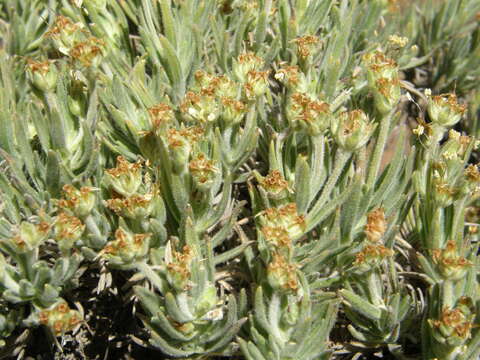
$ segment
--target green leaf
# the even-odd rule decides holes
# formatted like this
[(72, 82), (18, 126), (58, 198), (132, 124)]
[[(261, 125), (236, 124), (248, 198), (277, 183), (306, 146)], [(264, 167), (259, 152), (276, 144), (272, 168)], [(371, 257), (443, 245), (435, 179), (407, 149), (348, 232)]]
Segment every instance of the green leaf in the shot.
[(158, 348), (163, 352), (168, 355), (175, 357), (186, 357), (195, 354), (194, 350), (189, 351), (185, 351), (180, 349), (176, 346), (172, 346), (166, 341), (156, 333), (152, 333), (151, 335), (151, 339), (149, 341), (151, 345)]
[(162, 312), (158, 312), (155, 316), (151, 318), (151, 324), (156, 326), (163, 331), (167, 335), (173, 339), (179, 341), (189, 342), (196, 334), (191, 334), (190, 336), (186, 336), (175, 328), (169, 321)]
[(365, 300), (361, 297), (350, 291), (345, 289), (341, 289), (339, 293), (344, 298), (344, 302), (350, 307), (361, 314), (370, 319), (376, 321), (380, 320), (382, 312), (379, 308), (371, 304)]
[(308, 209), (310, 203), (311, 197), (310, 190), (311, 180), (311, 174), (310, 169), (307, 162), (303, 157), (299, 155), (296, 162), (295, 175), (295, 197), (297, 208), (298, 214), (305, 214)]
[(134, 289), (136, 295), (139, 299), (144, 309), (147, 310), (150, 316), (154, 316), (162, 311), (160, 306), (161, 298), (153, 292), (149, 290), (142, 286), (135, 286)]

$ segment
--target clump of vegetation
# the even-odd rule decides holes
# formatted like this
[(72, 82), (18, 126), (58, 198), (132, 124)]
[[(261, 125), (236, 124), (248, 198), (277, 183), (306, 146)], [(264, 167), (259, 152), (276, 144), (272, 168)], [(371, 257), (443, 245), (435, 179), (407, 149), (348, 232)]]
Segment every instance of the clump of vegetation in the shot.
[(480, 356), (480, 301), (478, 244), (480, 173), (477, 162), (480, 98), (480, 2), (476, 0), (73, 0), (0, 0), (0, 358), (77, 359), (217, 358), (230, 357), (257, 360), (374, 358), (472, 360)]

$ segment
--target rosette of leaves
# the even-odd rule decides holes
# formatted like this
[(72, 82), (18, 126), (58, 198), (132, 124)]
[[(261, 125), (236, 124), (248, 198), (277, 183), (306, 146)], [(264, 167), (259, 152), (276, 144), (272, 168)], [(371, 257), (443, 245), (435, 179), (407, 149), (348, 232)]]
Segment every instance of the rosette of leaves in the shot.
[[(246, 300), (244, 291), (240, 295), (241, 304), (239, 309), (234, 295), (226, 296), (219, 295), (216, 283), (215, 264), (229, 258), (215, 259), (210, 243), (205, 246), (201, 246), (198, 240), (186, 236), (186, 241), (180, 242), (177, 238), (173, 238), (167, 243), (166, 247), (152, 250), (151, 254), (152, 266), (145, 264), (139, 266), (139, 270), (153, 283), (154, 289), (138, 286), (134, 289), (147, 315), (141, 317), (150, 334), (150, 344), (170, 356), (177, 357), (200, 357), (217, 354), (230, 355), (234, 349), (231, 341), (246, 320), (237, 317), (245, 312)], [(189, 233), (193, 235), (192, 228)]]
[(152, 246), (165, 244), (167, 235), (164, 225), (166, 220), (166, 208), (160, 195), (159, 186), (152, 174), (152, 170), (147, 163), (139, 160), (134, 163), (130, 163), (123, 156), (118, 156), (116, 167), (106, 170), (103, 179), (104, 186), (108, 188), (107, 195), (110, 198), (105, 201), (105, 205), (116, 215), (118, 215), (119, 222), (125, 222), (130, 230), (140, 233), (149, 233), (152, 237)]
[[(186, 211), (191, 211), (190, 217), (194, 224), (196, 230), (199, 234), (217, 224), (225, 212), (231, 207), (232, 175), (227, 168), (222, 167), (221, 152), (218, 141), (213, 137), (195, 140), (193, 145), (189, 131), (182, 140), (176, 140), (171, 138), (166, 141), (160, 139), (159, 144), (160, 160), (158, 170), (158, 179), (162, 182), (161, 193), (173, 222), (180, 223)], [(177, 157), (179, 151), (183, 153), (182, 157)], [(176, 162), (182, 165), (177, 167)]]
[(260, 286), (255, 290), (253, 310), (249, 317), (249, 335), (247, 339), (237, 338), (243, 354), (247, 360), (305, 359), (326, 359), (330, 357), (328, 349), (328, 340), (330, 332), (335, 322), (338, 305), (338, 301), (327, 293), (315, 300), (311, 298), (309, 287), (303, 275), (299, 274), (300, 282), (298, 292), (289, 294), (278, 290)]
[[(51, 226), (45, 222), (35, 224), (23, 221), (10, 237), (1, 239), (0, 244), (0, 285), (3, 289), (2, 294), (3, 298), (12, 303), (32, 302), (40, 306), (48, 306), (57, 300), (64, 287), (75, 286), (75, 275), (82, 259), (78, 253), (60, 257), (50, 256), (51, 261), (44, 260), (45, 252), (45, 243), (51, 232)], [(7, 254), (6, 259), (2, 253)]]
[(449, 281), (434, 286), (428, 291), (429, 301), (422, 326), (423, 352), (424, 357), (434, 357), (448, 360), (459, 359), (463, 360), (479, 358), (480, 352), (480, 332), (478, 328), (479, 321), (478, 314), (478, 285), (471, 271), (461, 283), (453, 284)]
[[(346, 288), (338, 291), (343, 300), (344, 310), (351, 323), (347, 328), (354, 338), (368, 346), (373, 346), (391, 344), (396, 344), (405, 332), (416, 314), (413, 313), (414, 299), (408, 293), (404, 285), (396, 283), (393, 287), (384, 283), (382, 279), (382, 273), (380, 269), (371, 269), (369, 272), (360, 276), (352, 276), (351, 280), (345, 283)], [(389, 275), (389, 281), (398, 281), (396, 275)]]
[(35, 306), (34, 310), (24, 322), (28, 325), (43, 325), (55, 336), (62, 336), (67, 332), (72, 330), (83, 321), (83, 315), (80, 311), (71, 309), (64, 299), (60, 298), (48, 307)]

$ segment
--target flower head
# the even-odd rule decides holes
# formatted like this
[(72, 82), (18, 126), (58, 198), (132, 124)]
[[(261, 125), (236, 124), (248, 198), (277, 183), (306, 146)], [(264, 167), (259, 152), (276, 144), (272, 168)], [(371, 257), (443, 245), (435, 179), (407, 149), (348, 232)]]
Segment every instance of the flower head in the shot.
[(74, 59), (78, 61), (82, 66), (87, 67), (98, 67), (100, 64), (105, 53), (105, 42), (95, 37), (91, 37), (84, 41), (75, 43), (69, 52), (69, 55)]
[(190, 91), (186, 93), (184, 101), (180, 106), (180, 110), (187, 120), (200, 123), (210, 123), (215, 121), (220, 115), (221, 109), (219, 101), (216, 97), (213, 89), (203, 89), (199, 92)]
[(379, 242), (387, 229), (387, 225), (383, 208), (377, 208), (369, 213), (367, 216), (367, 223), (365, 227), (365, 233), (369, 241), (375, 243)]
[(81, 237), (84, 231), (85, 227), (81, 220), (74, 216), (69, 215), (65, 212), (62, 212), (56, 217), (54, 226), (55, 238), (61, 251), (64, 253), (68, 252), (73, 246), (75, 242)]
[(247, 76), (249, 72), (254, 71), (259, 71), (264, 65), (264, 60), (251, 52), (247, 52), (242, 54), (238, 56), (238, 58), (233, 60), (233, 72), (237, 80), (243, 83), (246, 83), (248, 79)]
[(387, 57), (383, 52), (378, 51), (365, 55), (363, 60), (367, 69), (367, 77), (369, 85), (373, 92), (375, 104), (379, 112), (383, 114), (387, 113), (393, 109), (398, 103), (401, 94), (398, 73), (398, 68), (395, 62)]
[(396, 63), (393, 59), (388, 58), (382, 51), (376, 51), (371, 53), (367, 53), (363, 58), (364, 63), (367, 69), (367, 78), (370, 85), (373, 89), (376, 85), (377, 80), (383, 78), (389, 80), (393, 80), (398, 79), (398, 67)]
[(15, 247), (16, 251), (20, 253), (24, 253), (36, 249), (44, 242), (48, 235), (50, 231), (51, 227), (47, 222), (41, 222), (38, 224), (33, 224), (29, 222), (24, 221), (20, 223), (15, 235), (11, 238), (9, 242)]
[(299, 286), (296, 271), (297, 267), (293, 264), (289, 263), (283, 255), (277, 253), (273, 255), (273, 260), (268, 264), (267, 269), (267, 276), (268, 282), (273, 289), (282, 291), (291, 292), (297, 292)]
[(105, 171), (105, 183), (109, 186), (117, 193), (123, 196), (128, 197), (136, 194), (143, 181), (142, 170), (142, 163), (140, 160), (134, 163), (130, 163), (123, 156), (117, 156), (117, 167)]
[(283, 177), (279, 170), (272, 170), (267, 176), (263, 177), (258, 174), (256, 176), (260, 186), (263, 188), (272, 199), (279, 200), (285, 198), (288, 194), (288, 183)]
[(337, 118), (331, 121), (331, 130), (337, 145), (346, 151), (353, 152), (361, 148), (367, 143), (376, 127), (376, 125), (371, 122), (366, 114), (361, 110), (353, 110), (353, 111), (341, 113)]
[(297, 55), (300, 59), (304, 60), (309, 57), (312, 51), (319, 41), (318, 37), (312, 35), (308, 35), (306, 36), (300, 37), (293, 40), (293, 41), (297, 46)]
[(166, 128), (166, 126), (172, 123), (174, 119), (174, 113), (172, 107), (164, 103), (160, 103), (156, 105), (147, 109), (149, 116), (152, 130), (158, 135), (162, 133)]
[(379, 244), (368, 244), (363, 247), (363, 249), (355, 255), (355, 260), (354, 264), (357, 265), (367, 264), (368, 265), (377, 265), (382, 262), (385, 258), (393, 256), (394, 254), (393, 250), (388, 248), (383, 245)]
[(124, 217), (132, 219), (143, 219), (148, 218), (152, 214), (155, 209), (158, 198), (158, 190), (154, 190), (153, 192), (142, 195), (133, 195), (129, 197), (121, 198), (116, 198), (107, 200), (106, 203), (107, 207), (109, 208), (117, 214)]
[(187, 290), (190, 282), (191, 270), (191, 266), (194, 254), (191, 248), (187, 245), (185, 245), (180, 253), (173, 250), (171, 252), (171, 258), (166, 258), (165, 262), (167, 267), (167, 279), (170, 284), (178, 291), (182, 291)]
[(69, 18), (62, 16), (58, 16), (55, 21), (54, 25), (50, 29), (45, 35), (47, 37), (53, 40), (54, 44), (58, 51), (67, 56), (76, 43), (80, 42), (85, 36), (85, 32), (83, 29), (83, 24), (79, 23), (73, 23)]
[(287, 105), (287, 118), (293, 127), (299, 128), (304, 130), (311, 135), (317, 135), (321, 134), (330, 126), (331, 116), (330, 107), (327, 103), (311, 99), (309, 96), (303, 93), (293, 93), (290, 98)]
[(36, 88), (42, 91), (49, 92), (55, 89), (57, 84), (58, 74), (57, 70), (53, 62), (48, 60), (41, 62), (37, 62), (31, 59), (27, 59), (27, 72), (32, 83)]
[(431, 92), (427, 88), (426, 95), (428, 100), (428, 104), (427, 108), (431, 121), (436, 124), (443, 127), (450, 127), (456, 124), (461, 119), (463, 115), (466, 111), (466, 106), (458, 103), (456, 95), (452, 93), (438, 95), (436, 96), (431, 96)]
[(269, 71), (265, 71), (249, 70), (246, 77), (246, 82), (243, 86), (245, 97), (249, 100), (256, 98), (266, 93), (268, 89), (268, 79)]
[(441, 275), (446, 279), (450, 279), (457, 280), (463, 277), (468, 269), (473, 264), (464, 257), (459, 255), (457, 249), (456, 243), (451, 240), (447, 242), (445, 249), (436, 249), (432, 251), (432, 259)]
[(57, 201), (57, 205), (61, 208), (73, 212), (76, 216), (80, 217), (84, 217), (88, 215), (91, 211), (95, 205), (96, 197), (94, 194), (95, 188), (89, 187), (81, 187), (79, 190), (71, 185), (66, 184), (63, 188), (64, 198)]
[(194, 146), (200, 139), (204, 132), (204, 130), (200, 127), (194, 126), (192, 127), (183, 127), (179, 129), (172, 128), (167, 131), (167, 139), (168, 145), (174, 168), (174, 172), (178, 174), (187, 171), (190, 155)]
[(428, 319), (428, 323), (434, 333), (435, 338), (450, 347), (456, 347), (465, 343), (471, 336), (471, 330), (476, 326), (473, 322), (475, 318), (475, 309), (472, 300), (467, 297), (461, 297), (457, 302), (456, 306), (452, 308), (448, 306), (443, 307), (437, 317), (432, 319)]
[(229, 97), (222, 97), (221, 100), (223, 109), (222, 114), (223, 119), (229, 124), (237, 124), (241, 122), (243, 118), (247, 111), (247, 107), (243, 102), (235, 100)]
[(148, 252), (149, 248), (149, 242), (151, 234), (134, 234), (120, 227), (115, 231), (115, 239), (107, 243), (101, 252), (102, 257), (106, 259), (111, 265), (118, 266), (128, 266), (136, 261), (144, 259)]
[(284, 65), (275, 73), (274, 78), (286, 85), (288, 88), (295, 89), (299, 83), (302, 76), (303, 78), (303, 73), (301, 73), (299, 67), (297, 66)]
[(462, 162), (467, 150), (475, 139), (468, 136), (464, 136), (452, 129), (449, 132), (449, 136), (448, 140), (442, 147), (441, 151), (441, 155), (446, 162), (455, 162), (460, 163)]
[(67, 303), (62, 300), (47, 309), (44, 309), (38, 312), (38, 319), (39, 323), (48, 327), (52, 331), (55, 336), (60, 336), (72, 330), (83, 320), (81, 315), (78, 311), (70, 309)]
[(259, 214), (260, 220), (259, 220), (262, 227), (282, 228), (286, 230), (289, 236), (293, 240), (300, 238), (304, 234), (306, 227), (305, 217), (302, 215), (298, 215), (296, 205), (295, 203), (290, 203), (283, 206), (267, 209)]
[(201, 153), (194, 158), (190, 161), (189, 166), (190, 173), (192, 177), (197, 188), (201, 191), (208, 191), (217, 178), (219, 174), (219, 169), (215, 165), (213, 161), (206, 158), (205, 154)]

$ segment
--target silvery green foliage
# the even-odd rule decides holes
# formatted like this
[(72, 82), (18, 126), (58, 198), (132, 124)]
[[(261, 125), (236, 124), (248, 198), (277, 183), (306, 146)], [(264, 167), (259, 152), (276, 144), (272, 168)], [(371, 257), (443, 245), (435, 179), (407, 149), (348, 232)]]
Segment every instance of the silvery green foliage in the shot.
[[(478, 25), (478, 0), (373, 1), (353, 0), (123, 0), (0, 0), (0, 347), (9, 350), (22, 328), (43, 326), (53, 339), (82, 325), (82, 312), (72, 309), (83, 275), (102, 269), (97, 290), (101, 291), (117, 271), (133, 277), (134, 291), (124, 296), (128, 305), (140, 303), (135, 315), (144, 323), (143, 342), (169, 357), (196, 358), (240, 355), (250, 360), (321, 359), (366, 355), (379, 351), (401, 358), (465, 360), (479, 357), (478, 239), (480, 170), (472, 162), (476, 154), (480, 40)], [(413, 131), (405, 125), (407, 117), (419, 117)]]

